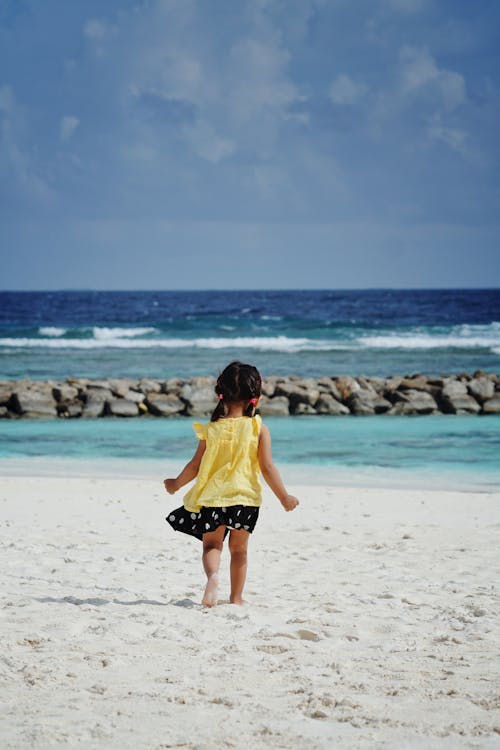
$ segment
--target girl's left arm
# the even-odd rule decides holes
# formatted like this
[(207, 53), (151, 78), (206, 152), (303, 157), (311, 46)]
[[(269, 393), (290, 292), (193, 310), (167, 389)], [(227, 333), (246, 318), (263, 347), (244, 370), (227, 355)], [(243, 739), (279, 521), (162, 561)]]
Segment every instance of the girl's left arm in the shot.
[(187, 484), (197, 476), (199, 469), (202, 457), (206, 449), (206, 441), (200, 440), (196, 451), (192, 459), (188, 462), (179, 475), (175, 478), (169, 478), (164, 480), (164, 485), (166, 490), (169, 494), (173, 494), (183, 486)]

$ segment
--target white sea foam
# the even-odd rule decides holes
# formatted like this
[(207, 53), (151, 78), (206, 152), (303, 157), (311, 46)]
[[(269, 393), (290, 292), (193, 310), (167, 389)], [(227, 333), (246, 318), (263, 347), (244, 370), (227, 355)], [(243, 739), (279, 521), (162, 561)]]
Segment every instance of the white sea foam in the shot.
[(93, 327), (92, 331), (95, 339), (102, 339), (107, 340), (119, 338), (130, 338), (145, 335), (150, 333), (154, 333), (156, 329), (152, 327), (122, 328), (118, 327)]
[(495, 321), (487, 325), (478, 325), (466, 324), (452, 327), (449, 333), (443, 333), (442, 328), (434, 333), (430, 331), (424, 332), (417, 330), (400, 333), (388, 333), (384, 335), (364, 336), (357, 339), (358, 344), (365, 348), (394, 349), (419, 349), (452, 348), (464, 349), (479, 348), (489, 348), (496, 353), (495, 349), (500, 346), (500, 323)]
[(63, 336), (66, 332), (67, 329), (59, 327), (43, 326), (38, 329), (38, 331), (41, 336), (58, 337)]
[(64, 348), (79, 349), (111, 348), (132, 349), (167, 348), (171, 349), (184, 348), (212, 349), (245, 348), (263, 351), (297, 352), (302, 351), (323, 351), (340, 350), (351, 348), (349, 344), (338, 341), (317, 340), (304, 338), (291, 338), (283, 336), (275, 337), (246, 337), (181, 339), (177, 338), (165, 339), (129, 339), (122, 337), (106, 337), (87, 339), (56, 339), (4, 338), (0, 339), (0, 346), (22, 348), (41, 348), (60, 349)]
[(403, 336), (390, 335), (386, 336), (378, 336), (364, 337), (358, 340), (361, 345), (368, 348), (405, 349), (457, 348), (461, 349), (476, 348), (490, 348), (500, 343), (497, 339), (475, 338), (465, 338), (454, 336), (428, 336), (424, 335), (418, 336)]
[(34, 338), (0, 338), (0, 346), (5, 348), (94, 349), (116, 348), (121, 349), (152, 349), (156, 348), (171, 349), (248, 349), (289, 353), (305, 351), (334, 351), (368, 349), (416, 350), (457, 348), (462, 349), (488, 349), (495, 354), (500, 354), (500, 323), (494, 322), (488, 325), (470, 325), (454, 326), (447, 332), (444, 328), (423, 330), (418, 328), (401, 332), (388, 331), (377, 335), (360, 336), (355, 339), (318, 339), (299, 337), (269, 336), (200, 337), (191, 339), (177, 337), (157, 338), (147, 336), (158, 331), (152, 327), (96, 327), (81, 330), (94, 334), (91, 338), (62, 338), (67, 329), (52, 327), (41, 327), (38, 331), (46, 337)]

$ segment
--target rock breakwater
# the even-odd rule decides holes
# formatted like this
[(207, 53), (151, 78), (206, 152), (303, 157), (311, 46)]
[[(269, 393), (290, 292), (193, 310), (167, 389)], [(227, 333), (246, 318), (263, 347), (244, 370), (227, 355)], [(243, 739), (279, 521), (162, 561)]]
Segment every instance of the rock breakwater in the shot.
[[(375, 414), (398, 415), (453, 414), (500, 414), (500, 375), (477, 371), (473, 374), (463, 373), (434, 378), (419, 374), (401, 376), (379, 377), (325, 376), (314, 378), (270, 376), (263, 382), (263, 394), (258, 410), (263, 416), (314, 415), (368, 415)], [(217, 405), (214, 391), (215, 377), (155, 379), (108, 378), (97, 380), (70, 377), (65, 381), (44, 381), (30, 380), (0, 381), (0, 418), (58, 418), (139, 417), (207, 417)]]

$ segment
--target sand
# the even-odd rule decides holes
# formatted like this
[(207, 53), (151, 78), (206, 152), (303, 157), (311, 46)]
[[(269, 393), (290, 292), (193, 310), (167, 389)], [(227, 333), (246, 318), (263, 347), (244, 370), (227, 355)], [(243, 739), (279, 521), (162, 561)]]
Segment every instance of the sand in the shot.
[(331, 485), (289, 488), (303, 500), (300, 509), (287, 515), (268, 491), (250, 549), (246, 608), (228, 604), (228, 554), (223, 555), (219, 606), (210, 611), (199, 606), (204, 584), (200, 560), (201, 544), (171, 530), (163, 518), (179, 502), (162, 491), (162, 474), (113, 478), (93, 475), (90, 466), (87, 476), (5, 476), (0, 491), (2, 536), (0, 558), (2, 647), (0, 652), (1, 738), (2, 748), (172, 748), (395, 748), (499, 748), (500, 712), (498, 601), (494, 587), (499, 578), (500, 493), (342, 487)]

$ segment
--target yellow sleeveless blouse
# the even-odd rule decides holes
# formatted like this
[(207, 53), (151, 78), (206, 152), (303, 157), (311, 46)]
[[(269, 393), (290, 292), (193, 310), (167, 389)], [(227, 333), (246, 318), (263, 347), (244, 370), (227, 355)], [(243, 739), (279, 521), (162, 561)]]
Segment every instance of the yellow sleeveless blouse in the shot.
[(241, 504), (256, 507), (260, 506), (262, 501), (262, 486), (259, 478), (260, 472), (258, 457), (258, 446), (261, 423), (261, 416), (225, 418), (206, 424), (197, 422), (192, 425), (198, 439), (206, 441), (206, 449), (201, 461), (195, 484), (184, 497), (183, 503), (186, 510), (198, 513), (202, 507), (223, 507)]

